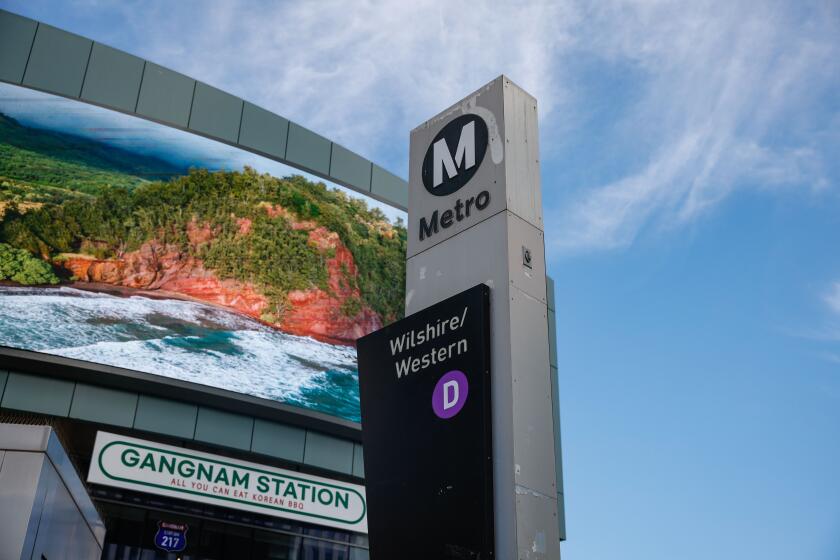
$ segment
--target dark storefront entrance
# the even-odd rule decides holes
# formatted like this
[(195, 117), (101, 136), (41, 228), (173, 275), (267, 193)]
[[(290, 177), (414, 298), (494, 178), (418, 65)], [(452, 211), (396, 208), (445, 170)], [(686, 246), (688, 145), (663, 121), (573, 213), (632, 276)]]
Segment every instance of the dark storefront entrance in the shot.
[[(107, 526), (106, 542), (103, 552), (102, 560), (364, 560), (368, 560), (367, 537), (357, 534), (250, 515), (240, 515), (232, 511), (152, 498), (136, 494), (97, 489), (91, 494)], [(155, 536), (161, 522), (186, 527), (186, 544), (182, 552), (167, 552), (156, 547)]]
[[(358, 533), (184, 500), (91, 484), (85, 488), (107, 529), (102, 556), (104, 560), (369, 560), (367, 535)], [(99, 427), (93, 424), (4, 411), (0, 415), (0, 421), (14, 424), (51, 426), (56, 432), (80, 479), (89, 471), (94, 439)], [(155, 546), (155, 535), (161, 522), (186, 526), (186, 544), (181, 552), (168, 552)]]

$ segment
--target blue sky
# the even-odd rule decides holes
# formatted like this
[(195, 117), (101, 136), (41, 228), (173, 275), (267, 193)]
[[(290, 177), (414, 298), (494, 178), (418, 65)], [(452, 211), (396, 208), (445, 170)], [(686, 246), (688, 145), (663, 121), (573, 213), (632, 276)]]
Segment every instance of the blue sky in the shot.
[(283, 114), (406, 176), (409, 129), (502, 72), (539, 98), (548, 271), (557, 280), (558, 332), (568, 530), (563, 559), (835, 559), (840, 557), (840, 165), (840, 5), (836, 2), (704, 2), (555, 0), (547, 3), (459, 2), (170, 2), (0, 0), (3, 7), (116, 46), (196, 77)]

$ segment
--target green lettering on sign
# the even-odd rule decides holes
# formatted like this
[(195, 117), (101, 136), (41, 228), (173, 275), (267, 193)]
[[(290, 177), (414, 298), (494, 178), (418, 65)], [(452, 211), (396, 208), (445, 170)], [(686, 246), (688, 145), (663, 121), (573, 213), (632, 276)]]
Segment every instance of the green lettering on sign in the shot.
[[(365, 526), (366, 506), (363, 491), (324, 479), (310, 480), (259, 465), (215, 459), (201, 452), (188, 453), (120, 440), (111, 440), (100, 444), (98, 438), (96, 460), (89, 481), (173, 496), (197, 497), (231, 507), (267, 512), (284, 512), (284, 516), (323, 521), (327, 524), (336, 524), (350, 528)], [(237, 493), (236, 489), (249, 491)]]

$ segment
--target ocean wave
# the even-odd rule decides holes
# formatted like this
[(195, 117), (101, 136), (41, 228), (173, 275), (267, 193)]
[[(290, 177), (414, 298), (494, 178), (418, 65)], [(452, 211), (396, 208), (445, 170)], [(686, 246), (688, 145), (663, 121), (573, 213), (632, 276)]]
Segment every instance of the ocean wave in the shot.
[(318, 410), (358, 421), (358, 380), (355, 349), (279, 332), (249, 318), (214, 307), (194, 302), (96, 293), (64, 287), (36, 288), (0, 286), (0, 344), (130, 369), (234, 391)]

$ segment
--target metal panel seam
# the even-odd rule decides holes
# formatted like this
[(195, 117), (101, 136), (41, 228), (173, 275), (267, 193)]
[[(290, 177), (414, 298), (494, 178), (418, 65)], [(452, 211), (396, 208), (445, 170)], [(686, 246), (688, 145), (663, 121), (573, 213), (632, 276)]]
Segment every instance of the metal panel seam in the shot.
[(330, 152), (328, 164), (328, 175), (332, 178), (336, 177), (335, 176), (332, 168), (333, 158), (334, 146), (334, 142), (330, 141)]
[(504, 212), (509, 211), (507, 208), (503, 208), (495, 213), (477, 222), (458, 232), (451, 237), (438, 242), (426, 248), (411, 256), (407, 256), (406, 260), (411, 259), (417, 256), (422, 254), (448, 240), (456, 237), (484, 222), (491, 219)]
[(137, 412), (139, 408), (139, 398), (140, 394), (139, 393), (135, 393), (135, 404), (133, 417), (131, 425), (132, 430), (135, 426), (136, 422), (136, 418)]
[(93, 48), (96, 43), (92, 40), (91, 43), (85, 68), (83, 74), (83, 78), (81, 82), (79, 92), (76, 97), (81, 98), (81, 94), (84, 88), (85, 83), (87, 74), (89, 67)]
[(289, 144), (290, 132), (292, 125), (292, 121), (287, 119), (288, 121), (286, 128), (286, 139), (284, 145), (284, 150), (283, 157), (284, 163), (289, 164), (287, 156)]
[(251, 426), (250, 430), (249, 445), (247, 449), (249, 452), (251, 449), (255, 428), (255, 423), (256, 425), (255, 418), (252, 416), (248, 416)]
[(198, 425), (198, 421), (201, 405), (191, 405), (195, 407), (195, 412), (193, 426), (192, 435), (189, 439), (196, 440), (197, 429)]
[(21, 79), (20, 84), (22, 84), (25, 77), (29, 62), (30, 62), (31, 56), (40, 26), (40, 22), (36, 21), (36, 27), (27, 57), (27, 59)]
[(240, 120), (238, 128), (236, 143), (238, 145), (240, 144), (240, 140), (241, 134), (242, 123), (244, 119), (244, 113), (245, 99), (239, 98), (241, 103), (240, 116)]
[(190, 129), (192, 112), (194, 105), (195, 99), (195, 95), (197, 87), (198, 80), (194, 80), (194, 85), (192, 94), (191, 99), (187, 122), (186, 125), (186, 129)]
[(72, 411), (73, 407), (73, 401), (74, 403), (76, 389), (78, 385), (78, 382), (73, 382), (73, 388), (71, 393), (71, 397), (69, 405), (67, 412), (65, 416), (69, 418), (70, 412)]
[(143, 59), (143, 69), (141, 73), (141, 78), (137, 92), (136, 101), (135, 99), (134, 115), (140, 117), (137, 115), (137, 111), (139, 104), (139, 100), (140, 94), (142, 90), (143, 81), (145, 77), (145, 73), (147, 68), (147, 61)]

